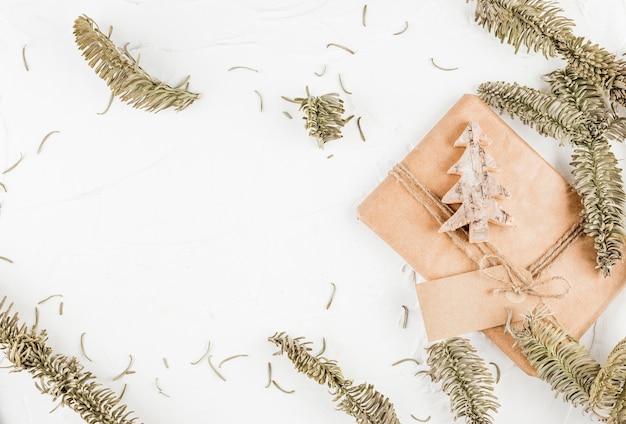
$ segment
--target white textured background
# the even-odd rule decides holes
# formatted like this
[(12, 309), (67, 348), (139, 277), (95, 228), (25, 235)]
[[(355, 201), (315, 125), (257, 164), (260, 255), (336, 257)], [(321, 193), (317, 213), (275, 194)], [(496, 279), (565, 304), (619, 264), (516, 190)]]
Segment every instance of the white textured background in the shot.
[[(266, 338), (278, 330), (309, 339), (317, 350), (325, 336), (327, 357), (337, 360), (347, 378), (370, 383), (392, 400), (402, 423), (413, 423), (411, 415), (432, 417), (431, 424), (453, 423), (446, 397), (409, 363), (393, 367), (392, 362), (409, 356), (424, 360), (425, 338), (411, 273), (402, 259), (356, 218), (356, 207), (463, 93), (474, 93), (481, 82), (491, 80), (517, 81), (541, 89), (541, 75), (561, 65), (538, 54), (515, 53), (473, 22), (474, 4), (459, 0), (368, 0), (367, 27), (361, 24), (362, 1), (181, 1), (26, 1), (0, 0), (0, 168), (5, 169), (23, 155), (20, 165), (0, 178), (9, 191), (0, 195), (0, 253), (15, 263), (0, 262), (0, 294), (7, 295), (25, 323), (33, 324), (36, 303), (52, 294), (62, 294), (39, 306), (40, 322), (56, 352), (77, 357), (106, 385), (120, 391), (127, 384), (124, 401), (146, 423), (352, 423), (352, 417), (337, 411), (327, 390), (295, 371), (287, 358), (272, 356), (276, 349)], [(191, 88), (203, 97), (183, 112), (145, 113), (115, 100), (109, 112), (98, 116), (109, 100), (109, 89), (84, 62), (74, 42), (72, 21), (83, 12), (93, 18), (104, 32), (113, 24), (113, 40), (141, 56), (141, 65), (152, 74), (174, 85), (191, 73)], [(486, 361), (496, 361), (504, 372), (496, 391), (502, 405), (496, 423), (585, 423), (591, 420), (555, 397), (546, 384), (522, 373), (480, 333), (468, 335)], [(306, 84), (314, 95), (339, 90), (338, 73), (352, 95), (342, 94), (348, 114), (360, 115), (367, 141), (362, 143), (354, 120), (345, 127), (343, 140), (329, 142), (323, 151), (307, 135), (296, 106), (280, 98), (303, 96)], [(80, 417), (66, 407), (55, 410), (49, 397), (39, 394), (28, 374), (0, 369), (0, 424), (81, 423)], [(559, 3), (577, 23), (576, 31), (620, 55), (626, 48), (626, 6), (622, 0), (566, 0)], [(620, 295), (583, 340), (599, 362), (626, 333), (626, 297)], [(506, 117), (509, 124), (569, 179), (569, 150)], [(191, 365), (205, 350), (210, 339), (214, 364), (231, 355), (248, 354), (221, 366), (226, 382), (219, 380), (206, 363)], [(272, 362), (274, 378), (293, 395), (266, 387), (268, 362)], [(132, 354), (134, 374), (112, 381), (127, 364)], [(48, 139), (40, 154), (35, 154), (42, 138), (52, 130), (60, 131)], [(338, 287), (331, 308), (325, 310), (333, 281)], [(335, 42), (353, 48), (355, 55), (325, 45)], [(408, 327), (402, 328), (403, 304), (410, 308)], [(432, 66), (430, 57), (442, 66), (460, 68), (447, 73)], [(79, 344), (83, 332), (86, 351), (93, 362), (84, 357)], [(30, 71), (25, 70), (21, 56), (24, 44)], [(259, 73), (228, 68), (247, 65)], [(624, 157), (624, 146), (615, 146), (618, 157)], [(407, 20), (407, 32), (394, 36)], [(158, 378), (167, 398), (154, 386)], [(263, 96), (263, 112), (254, 89)], [(325, 76), (314, 76), (326, 66)]]

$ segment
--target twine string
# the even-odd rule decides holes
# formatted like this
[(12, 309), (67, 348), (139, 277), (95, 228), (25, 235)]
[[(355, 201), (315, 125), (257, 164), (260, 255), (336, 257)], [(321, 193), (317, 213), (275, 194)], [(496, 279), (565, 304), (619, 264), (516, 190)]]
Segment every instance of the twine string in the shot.
[[(494, 245), (488, 242), (472, 244), (481, 254), (475, 254), (467, 241), (468, 233), (466, 229), (446, 232), (453, 244), (464, 253), (466, 257), (475, 263), (483, 274), (501, 283), (502, 287), (495, 290), (495, 293), (508, 293), (523, 294), (541, 299), (546, 298), (563, 298), (569, 291), (572, 285), (564, 276), (554, 276), (541, 279), (541, 274), (553, 264), (573, 243), (584, 232), (580, 221), (575, 224), (542, 255), (525, 269), (510, 263), (498, 250)], [(388, 173), (395, 178), (405, 189), (437, 222), (440, 226), (455, 213), (450, 207), (442, 202), (440, 198), (424, 185), (413, 175), (404, 162), (400, 162)], [(539, 288), (557, 280), (563, 282), (564, 286), (562, 290), (554, 293), (540, 291)], [(500, 264), (505, 272), (505, 277), (493, 275), (486, 269)]]

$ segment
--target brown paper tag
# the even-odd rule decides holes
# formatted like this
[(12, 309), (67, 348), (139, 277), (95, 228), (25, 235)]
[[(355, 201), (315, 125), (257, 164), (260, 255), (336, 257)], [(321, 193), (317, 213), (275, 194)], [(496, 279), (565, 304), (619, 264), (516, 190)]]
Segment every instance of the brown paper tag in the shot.
[(507, 286), (501, 282), (506, 279), (506, 272), (503, 266), (494, 266), (489, 268), (420, 283), (416, 285), (418, 297), (427, 335), (429, 341), (437, 340), (482, 330), (506, 324), (508, 314), (507, 307), (512, 313), (515, 320), (519, 320), (520, 316), (533, 308), (538, 303), (538, 298), (524, 293), (517, 294), (506, 290)]

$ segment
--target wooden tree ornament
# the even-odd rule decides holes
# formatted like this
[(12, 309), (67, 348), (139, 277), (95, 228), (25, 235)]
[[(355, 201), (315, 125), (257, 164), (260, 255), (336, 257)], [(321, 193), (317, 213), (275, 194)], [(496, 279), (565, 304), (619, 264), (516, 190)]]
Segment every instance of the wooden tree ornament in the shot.
[(499, 170), (499, 166), (495, 161), (483, 148), (492, 142), (482, 131), (476, 121), (472, 121), (467, 126), (463, 133), (454, 143), (454, 147), (465, 147), (466, 149), (462, 156), (447, 173), (460, 175), (460, 180), (442, 197), (442, 202), (449, 204), (461, 203), (457, 211), (441, 226), (439, 232), (452, 231), (469, 224), (469, 243), (485, 242), (489, 240), (489, 222), (504, 225), (514, 225), (514, 218), (500, 208), (495, 199), (509, 197), (509, 192), (490, 175), (491, 171)]

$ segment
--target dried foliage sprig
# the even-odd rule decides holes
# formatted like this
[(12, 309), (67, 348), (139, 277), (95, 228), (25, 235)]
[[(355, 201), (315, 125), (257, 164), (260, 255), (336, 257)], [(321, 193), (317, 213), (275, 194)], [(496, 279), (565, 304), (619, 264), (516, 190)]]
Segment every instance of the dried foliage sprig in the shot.
[(305, 128), (309, 131), (309, 135), (316, 138), (319, 147), (321, 150), (326, 142), (342, 138), (341, 131), (347, 120), (342, 117), (345, 111), (342, 100), (337, 93), (330, 93), (319, 96), (311, 96), (308, 87), (306, 89), (307, 97), (303, 98), (295, 98), (293, 101), (300, 104), (300, 110), (304, 111)]
[(83, 365), (75, 358), (69, 358), (60, 354), (54, 354), (52, 350), (47, 344), (47, 335), (45, 330), (40, 331), (34, 326), (29, 328), (24, 324), (20, 324), (17, 314), (11, 315), (11, 305), (5, 308), (6, 296), (0, 302), (0, 348), (12, 364), (13, 371), (28, 371), (36, 381), (35, 385), (43, 393), (51, 395), (54, 401), (60, 401), (60, 405), (66, 405), (75, 411), (89, 424), (130, 424), (137, 423), (137, 418), (131, 417), (133, 412), (127, 410), (127, 406), (120, 403), (120, 398), (111, 389), (104, 387), (95, 381), (96, 377), (84, 369)]
[(506, 42), (514, 46), (516, 53), (523, 45), (529, 50), (540, 51), (547, 57), (562, 57), (578, 74), (598, 87), (609, 91), (612, 100), (626, 107), (626, 61), (617, 58), (614, 54), (582, 37), (575, 36), (573, 32), (574, 22), (560, 14), (564, 11), (554, 1), (544, 0), (477, 0), (475, 15), (476, 22), (494, 34), (502, 42)]
[(329, 387), (332, 391), (339, 409), (354, 417), (359, 424), (399, 424), (393, 405), (385, 396), (375, 390), (374, 386), (370, 384), (353, 385), (352, 381), (345, 379), (340, 368), (335, 361), (309, 354), (312, 349), (308, 347), (306, 342), (300, 342), (301, 338), (291, 338), (284, 333), (277, 333), (267, 340), (280, 347), (280, 354), (286, 353), (296, 369), (318, 383)]
[(484, 360), (477, 354), (476, 350), (466, 338), (454, 337), (442, 341), (430, 346), (426, 349), (428, 354), (427, 363), (429, 367), (428, 374), (435, 383), (440, 383), (443, 391), (449, 396), (451, 407), (455, 420), (464, 416), (467, 423), (478, 424), (490, 424), (494, 422), (491, 413), (496, 413), (500, 406), (493, 392), (495, 383), (492, 375), (487, 368)]
[(156, 112), (171, 107), (179, 111), (184, 109), (194, 102), (200, 95), (180, 86), (172, 87), (153, 77), (140, 67), (137, 61), (126, 50), (115, 45), (108, 36), (101, 32), (95, 22), (87, 16), (83, 15), (77, 18), (74, 23), (74, 33), (77, 44), (87, 62), (107, 84), (115, 96), (119, 96), (121, 100), (136, 108), (140, 108), (152, 112)]
[(515, 338), (515, 342), (538, 373), (538, 377), (550, 384), (552, 390), (563, 395), (564, 400), (576, 406), (581, 406), (585, 412), (590, 412), (592, 408), (590, 402), (591, 393), (594, 382), (600, 371), (600, 366), (589, 354), (585, 347), (572, 338), (557, 324), (549, 319), (549, 315), (545, 308), (540, 307), (525, 316), (520, 328), (512, 328), (509, 322), (506, 329)]

